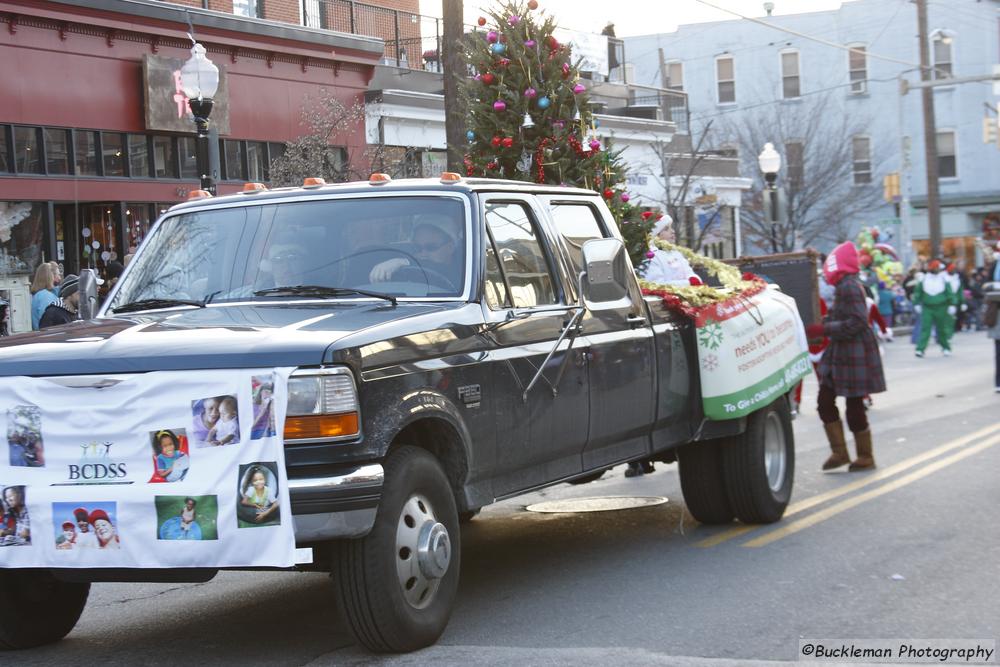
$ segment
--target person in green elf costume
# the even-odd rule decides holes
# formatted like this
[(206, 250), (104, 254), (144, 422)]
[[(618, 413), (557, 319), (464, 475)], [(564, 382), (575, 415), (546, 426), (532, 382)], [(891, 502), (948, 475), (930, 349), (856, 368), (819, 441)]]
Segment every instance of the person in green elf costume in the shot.
[(938, 342), (942, 348), (944, 356), (950, 356), (951, 352), (950, 340), (953, 331), (952, 320), (957, 311), (956, 304), (956, 296), (946, 275), (942, 273), (943, 264), (938, 260), (932, 260), (928, 266), (928, 271), (916, 286), (913, 295), (914, 310), (921, 315), (921, 330), (915, 353), (917, 357), (923, 357), (930, 338), (932, 326), (935, 330)]

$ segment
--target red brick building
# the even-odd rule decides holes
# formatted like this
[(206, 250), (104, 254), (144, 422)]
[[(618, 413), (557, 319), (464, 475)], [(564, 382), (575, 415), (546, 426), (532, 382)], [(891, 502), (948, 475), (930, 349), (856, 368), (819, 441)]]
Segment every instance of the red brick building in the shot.
[[(327, 0), (189, 0), (170, 3), (145, 0), (0, 0), (0, 143), (0, 296), (12, 300), (16, 311), (24, 311), (20, 289), (41, 260), (58, 259), (69, 273), (89, 265), (103, 271), (109, 260), (122, 257), (141, 239), (162, 209), (183, 199), (198, 186), (193, 125), (173, 75), (189, 56), (188, 19), (223, 76), (211, 120), (220, 137), (220, 192), (232, 192), (249, 180), (267, 180), (267, 166), (287, 141), (301, 135), (300, 116), (305, 99), (326, 88), (344, 103), (361, 102), (384, 48), (381, 40), (300, 25), (303, 9), (336, 7)], [(362, 122), (347, 140), (348, 148), (364, 149), (364, 128)], [(23, 312), (14, 313), (14, 330), (22, 330)], [(248, 7), (262, 18), (244, 18)]]

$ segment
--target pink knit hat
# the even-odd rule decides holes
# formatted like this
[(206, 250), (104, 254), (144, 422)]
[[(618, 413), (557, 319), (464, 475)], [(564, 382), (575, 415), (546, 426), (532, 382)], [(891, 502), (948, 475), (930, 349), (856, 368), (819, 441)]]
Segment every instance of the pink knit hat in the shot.
[(846, 275), (859, 273), (859, 261), (857, 249), (852, 242), (846, 241), (835, 248), (828, 256), (823, 266), (824, 278), (828, 284), (835, 285)]

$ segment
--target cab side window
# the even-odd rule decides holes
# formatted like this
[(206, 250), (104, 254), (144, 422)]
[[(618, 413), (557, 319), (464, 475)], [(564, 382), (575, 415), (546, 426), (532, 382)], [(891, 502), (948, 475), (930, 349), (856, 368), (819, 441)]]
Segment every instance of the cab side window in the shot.
[(596, 211), (587, 204), (579, 203), (556, 203), (551, 206), (551, 212), (556, 229), (563, 239), (568, 250), (569, 257), (572, 263), (575, 277), (583, 270), (582, 247), (587, 240), (606, 237), (603, 228), (598, 221)]
[(510, 202), (487, 204), (485, 219), (490, 239), (487, 255), (486, 297), (489, 308), (498, 309), (506, 307), (525, 308), (558, 303), (558, 298), (553, 277), (543, 249), (539, 241), (537, 229), (524, 204)]

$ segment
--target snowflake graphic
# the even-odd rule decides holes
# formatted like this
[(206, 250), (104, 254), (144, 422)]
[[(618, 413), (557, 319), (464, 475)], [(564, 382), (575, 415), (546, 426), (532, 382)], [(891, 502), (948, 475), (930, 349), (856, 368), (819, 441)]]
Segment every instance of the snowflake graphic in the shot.
[(707, 372), (712, 372), (718, 369), (719, 364), (719, 360), (717, 356), (713, 354), (709, 353), (705, 357), (702, 361), (702, 368)]
[(698, 329), (699, 342), (704, 346), (712, 350), (718, 349), (722, 343), (724, 336), (720, 325), (712, 320), (707, 320), (704, 326)]

